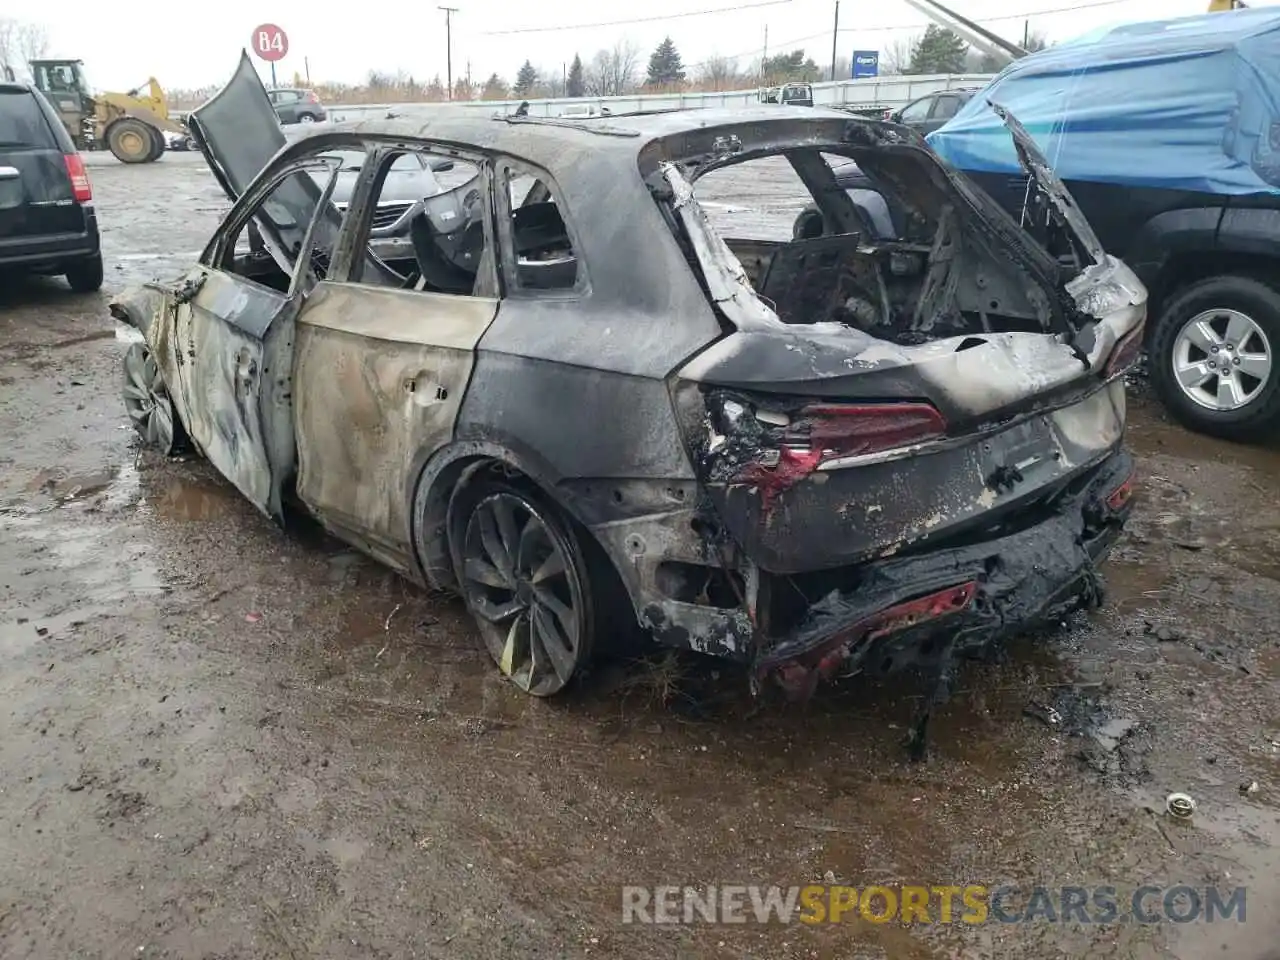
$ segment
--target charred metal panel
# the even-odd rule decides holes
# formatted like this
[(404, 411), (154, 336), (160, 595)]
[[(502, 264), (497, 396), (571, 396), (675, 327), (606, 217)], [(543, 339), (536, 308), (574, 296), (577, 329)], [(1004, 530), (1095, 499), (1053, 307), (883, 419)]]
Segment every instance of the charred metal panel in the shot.
[(337, 535), (356, 541), (401, 571), (411, 569), (409, 492), (417, 464), (450, 442), (474, 363), (474, 349), (498, 309), (496, 300), (324, 282), (316, 288), (298, 320), (295, 399), (299, 465), (297, 487), (302, 501)]
[[(203, 279), (191, 300), (177, 305), (173, 332), (174, 371), (166, 370), (166, 382), (177, 401), (190, 437), (205, 457), (259, 509), (277, 521), (282, 517), (281, 490), (293, 467), (293, 430), (290, 382), (292, 363), (292, 307), (285, 294), (219, 271), (203, 271)], [(159, 329), (152, 337), (153, 344), (160, 341)]]
[[(1102, 584), (1096, 568), (1116, 540), (1131, 504), (1112, 507), (1106, 501), (1133, 473), (1133, 460), (1127, 452), (1119, 451), (1074, 481), (1035, 523), (909, 557), (889, 559), (859, 568), (848, 589), (831, 592), (810, 607), (801, 623), (787, 633), (767, 639), (756, 667), (763, 673), (779, 667), (804, 672), (821, 669), (816, 656), (822, 656), (828, 668), (858, 669), (871, 658), (902, 651), (903, 641), (919, 642), (944, 634), (956, 641), (958, 649), (975, 648), (1077, 606), (1095, 607), (1102, 600)], [(953, 609), (929, 611), (937, 618), (914, 631), (912, 622), (877, 622), (876, 614), (909, 600), (951, 588), (962, 588), (952, 595)], [(919, 650), (912, 650), (895, 665), (904, 666), (918, 658)]]
[[(488, 349), (491, 337), (515, 303), (504, 300), (493, 328), (482, 342), (472, 382), (458, 420), (459, 440), (486, 440), (520, 449), (530, 447), (538, 452), (552, 471), (554, 483), (564, 479), (693, 479), (692, 469), (681, 443), (668, 390), (663, 380), (628, 375), (555, 360), (514, 356)], [(589, 339), (582, 325), (572, 324), (577, 336), (564, 332), (546, 338), (537, 354), (551, 354), (558, 348), (570, 354), (598, 349), (602, 356), (610, 352), (601, 334)], [(520, 311), (534, 332), (539, 321), (549, 322), (550, 312)], [(619, 336), (619, 341), (632, 345), (636, 342)]]
[(271, 158), (287, 141), (251, 58), (244, 52), (231, 81), (217, 94), (193, 113), (188, 121), (196, 144), (210, 161), (216, 179), (233, 200), (238, 199)]
[[(990, 524), (1044, 497), (1115, 450), (1122, 439), (1125, 417), (1124, 382), (1116, 380), (1069, 407), (1020, 419), (1000, 429), (952, 442), (940, 441), (885, 459), (870, 457), (828, 462), (819, 467), (812, 461), (786, 475), (776, 457), (778, 446), (759, 442), (760, 424), (748, 414), (741, 429), (750, 438), (708, 443), (698, 455), (709, 496), (718, 517), (749, 558), (771, 573), (796, 573), (840, 566), (894, 553), (920, 540), (958, 535), (977, 525)], [(775, 462), (762, 465), (771, 446)]]
[[(624, 268), (614, 260), (631, 241), (623, 244), (617, 236), (602, 235), (598, 242), (607, 246), (591, 246), (586, 240), (581, 255), (590, 276), (591, 288), (580, 297), (526, 295), (505, 299), (496, 319), (480, 345), (482, 351), (514, 355), (600, 371), (659, 379), (721, 334), (720, 324), (651, 201), (647, 205), (657, 222), (649, 228), (617, 221), (618, 229), (632, 230), (649, 238), (645, 249), (630, 252), (638, 260)], [(582, 232), (589, 236), (600, 231), (601, 223)], [(585, 219), (614, 222), (613, 218), (596, 216)], [(666, 239), (674, 257), (667, 256)]]

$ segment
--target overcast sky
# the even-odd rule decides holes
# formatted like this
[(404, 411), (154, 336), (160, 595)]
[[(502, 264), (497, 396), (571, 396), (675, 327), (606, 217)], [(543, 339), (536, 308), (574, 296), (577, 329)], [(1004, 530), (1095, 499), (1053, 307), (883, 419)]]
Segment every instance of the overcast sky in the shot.
[[(584, 58), (626, 36), (647, 54), (668, 33), (689, 66), (712, 55), (740, 55), (744, 63), (760, 54), (767, 26), (770, 53), (802, 46), (822, 66), (830, 64), (833, 0), (647, 0), (643, 3), (585, 3), (580, 0), (428, 0), (424, 3), (402, 2), (321, 4), (296, 0), (221, 0), (205, 4), (133, 0), (126, 4), (77, 2), (50, 5), (46, 0), (4, 0), (0, 15), (44, 24), (50, 39), (48, 55), (83, 59), (92, 84), (99, 89), (130, 89), (154, 74), (167, 88), (189, 88), (221, 83), (231, 72), (254, 27), (265, 18), (281, 25), (288, 34), (290, 51), (277, 67), (281, 82), (302, 70), (307, 57), (313, 81), (361, 82), (372, 69), (387, 72), (405, 71), (423, 82), (446, 71), (445, 16), (436, 3), (458, 7), (453, 17), (453, 76), (464, 75), (469, 61), (472, 79), (481, 81), (495, 70), (510, 81), (526, 57), (542, 69), (557, 70), (577, 52)], [(1109, 23), (1204, 13), (1209, 0), (951, 0), (950, 7), (1011, 39), (1021, 39), (1024, 22), (1053, 39), (1063, 39)], [(855, 49), (880, 49), (923, 30), (928, 20), (902, 0), (843, 0), (838, 47), (844, 57)], [(589, 24), (728, 7), (724, 12), (648, 22), (502, 34), (493, 31)]]

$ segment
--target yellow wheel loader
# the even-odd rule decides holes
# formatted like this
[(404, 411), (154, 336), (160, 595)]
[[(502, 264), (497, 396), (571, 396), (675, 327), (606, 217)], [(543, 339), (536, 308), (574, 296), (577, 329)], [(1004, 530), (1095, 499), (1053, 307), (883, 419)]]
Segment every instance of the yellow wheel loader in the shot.
[(119, 161), (127, 163), (146, 163), (158, 159), (165, 149), (164, 131), (185, 134), (183, 127), (171, 118), (163, 90), (155, 78), (150, 78), (146, 87), (120, 93), (91, 94), (80, 60), (35, 59), (29, 62), (34, 84), (54, 106), (79, 149), (86, 150), (108, 148)]

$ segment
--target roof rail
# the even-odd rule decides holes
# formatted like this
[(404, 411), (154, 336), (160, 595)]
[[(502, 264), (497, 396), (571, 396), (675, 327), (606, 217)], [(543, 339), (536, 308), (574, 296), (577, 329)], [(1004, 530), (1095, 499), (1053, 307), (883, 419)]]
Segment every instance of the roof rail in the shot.
[[(639, 131), (603, 125), (582, 123), (581, 120), (597, 118), (565, 119), (507, 115), (497, 115), (492, 119), (514, 125), (545, 126), (586, 131), (596, 135), (631, 138), (640, 136)], [(598, 119), (613, 119), (613, 114)]]

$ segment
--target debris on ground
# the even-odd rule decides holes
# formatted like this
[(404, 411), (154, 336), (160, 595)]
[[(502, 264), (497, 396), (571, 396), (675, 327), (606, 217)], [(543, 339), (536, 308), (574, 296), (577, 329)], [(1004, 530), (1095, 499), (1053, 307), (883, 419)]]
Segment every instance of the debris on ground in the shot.
[(1179, 819), (1187, 819), (1192, 816), (1196, 808), (1196, 801), (1189, 795), (1184, 793), (1176, 792), (1168, 795), (1166, 799), (1166, 809), (1169, 814)]

